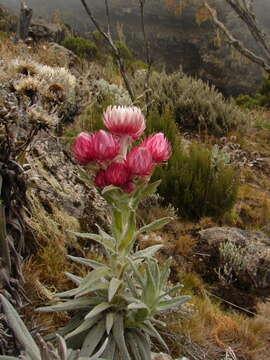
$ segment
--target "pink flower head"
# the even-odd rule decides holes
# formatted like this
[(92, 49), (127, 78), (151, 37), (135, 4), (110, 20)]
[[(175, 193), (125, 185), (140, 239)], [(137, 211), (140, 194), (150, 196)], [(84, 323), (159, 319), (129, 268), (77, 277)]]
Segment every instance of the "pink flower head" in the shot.
[(128, 193), (131, 193), (135, 188), (135, 186), (132, 181), (128, 181), (127, 183), (121, 186), (124, 191)]
[(123, 163), (116, 162), (112, 162), (107, 169), (105, 173), (105, 177), (107, 182), (107, 184), (112, 184), (116, 186), (122, 186), (128, 182), (129, 178), (129, 172), (125, 164)]
[(128, 155), (126, 159), (126, 164), (132, 175), (147, 176), (149, 175), (153, 167), (153, 164), (151, 152), (145, 147), (140, 145), (133, 148)]
[(109, 184), (107, 182), (106, 179), (105, 171), (103, 170), (99, 170), (95, 177), (94, 182), (94, 184), (98, 187), (103, 188)]
[(169, 159), (171, 153), (171, 149), (169, 144), (163, 133), (158, 133), (150, 136), (143, 141), (141, 145), (147, 148), (150, 152), (155, 163), (158, 163), (166, 161)]
[(122, 136), (125, 135), (131, 136), (134, 140), (141, 136), (145, 129), (145, 120), (143, 115), (141, 111), (138, 107), (109, 106), (103, 114), (103, 121), (108, 130), (114, 134)]
[(93, 136), (90, 134), (86, 132), (81, 132), (76, 138), (75, 142), (73, 145), (73, 152), (75, 157), (81, 164), (85, 164), (93, 160), (94, 159), (93, 140)]
[(113, 135), (103, 130), (100, 130), (93, 134), (93, 150), (95, 155), (95, 159), (104, 161), (105, 160), (111, 160), (118, 155), (120, 148), (119, 142), (113, 137)]

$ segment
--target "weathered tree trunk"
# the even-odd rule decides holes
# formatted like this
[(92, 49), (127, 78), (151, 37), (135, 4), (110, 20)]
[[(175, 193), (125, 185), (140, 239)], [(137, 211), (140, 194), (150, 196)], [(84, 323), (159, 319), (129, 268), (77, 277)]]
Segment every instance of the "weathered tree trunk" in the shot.
[(20, 13), (17, 30), (16, 39), (17, 40), (23, 40), (23, 41), (27, 38), (29, 30), (29, 28), (33, 13), (33, 10), (26, 5), (24, 1), (21, 1), (21, 6)]

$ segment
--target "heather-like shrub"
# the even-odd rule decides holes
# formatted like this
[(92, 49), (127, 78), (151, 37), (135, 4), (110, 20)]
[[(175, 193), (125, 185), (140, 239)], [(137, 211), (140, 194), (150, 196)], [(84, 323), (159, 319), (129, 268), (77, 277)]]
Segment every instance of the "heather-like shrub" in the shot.
[(237, 104), (244, 107), (251, 109), (258, 107), (263, 107), (270, 108), (270, 80), (269, 78), (265, 78), (259, 91), (254, 97), (249, 95), (242, 94), (237, 97), (236, 100)]
[(63, 46), (72, 51), (77, 55), (80, 57), (85, 58), (91, 59), (95, 57), (97, 54), (97, 47), (94, 43), (87, 39), (82, 37), (66, 37), (62, 43)]
[[(154, 72), (150, 78), (150, 99), (152, 108), (157, 108), (160, 113), (164, 113), (164, 109), (169, 109), (173, 114), (175, 119), (181, 128), (189, 130), (200, 131), (205, 131), (217, 135), (225, 135), (230, 130), (246, 123), (246, 114), (239, 109), (232, 100), (225, 100), (222, 94), (217, 91), (214, 86), (211, 86), (201, 80), (195, 79), (180, 72), (176, 72), (170, 75)], [(136, 72), (134, 84), (138, 93), (142, 93), (145, 80), (146, 73), (144, 70)]]
[(147, 121), (147, 128), (149, 132), (157, 131), (161, 131), (165, 133), (172, 146), (172, 156), (169, 160), (167, 165), (156, 169), (154, 174), (154, 178), (161, 178), (162, 182), (159, 188), (159, 193), (167, 201), (171, 202), (179, 211), (182, 216), (192, 219), (197, 219), (204, 216), (208, 216), (219, 217), (232, 208), (236, 200), (238, 184), (238, 178), (236, 172), (232, 166), (228, 165), (228, 156), (218, 150), (216, 145), (211, 151), (201, 145), (193, 144), (187, 150), (181, 144), (180, 135), (173, 117), (171, 113), (167, 111), (164, 116), (160, 116), (156, 111), (149, 114)]

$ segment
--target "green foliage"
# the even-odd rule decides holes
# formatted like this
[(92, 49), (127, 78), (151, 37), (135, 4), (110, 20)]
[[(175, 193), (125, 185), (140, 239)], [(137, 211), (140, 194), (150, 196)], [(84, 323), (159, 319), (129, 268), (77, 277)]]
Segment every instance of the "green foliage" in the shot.
[(134, 243), (138, 234), (159, 229), (170, 221), (170, 217), (159, 219), (136, 230), (136, 211), (140, 202), (155, 192), (161, 181), (150, 184), (137, 184), (136, 190), (131, 194), (124, 193), (120, 188), (109, 186), (103, 189), (103, 195), (112, 208), (112, 234), (107, 233), (98, 226), (98, 234), (90, 234), (72, 233), (79, 237), (95, 241), (104, 247), (107, 257), (107, 263), (102, 263), (88, 259), (69, 256), (71, 260), (93, 269), (83, 278), (69, 273), (65, 274), (76, 284), (76, 288), (55, 295), (64, 301), (56, 305), (40, 308), (39, 311), (47, 312), (58, 311), (73, 311), (73, 317), (59, 332), (66, 340), (68, 345), (73, 349), (81, 348), (81, 356), (86, 358), (98, 351), (104, 359), (151, 360), (151, 345), (150, 338), (154, 338), (158, 341), (168, 350), (164, 341), (155, 327), (156, 322), (161, 326), (165, 325), (154, 318), (161, 312), (181, 307), (189, 298), (188, 296), (179, 296), (179, 289), (183, 286), (168, 287), (168, 281), (170, 270), (170, 258), (160, 267), (157, 260), (152, 257), (163, 245), (152, 246), (140, 251), (133, 252)]
[(77, 55), (80, 57), (85, 58), (92, 59), (96, 57), (97, 53), (98, 52), (97, 47), (94, 43), (89, 40), (85, 38), (79, 37), (67, 37), (63, 40), (62, 44), (63, 46), (72, 51)]
[[(157, 108), (160, 113), (164, 113), (168, 108), (171, 111), (176, 121), (182, 129), (197, 131), (206, 131), (217, 136), (225, 135), (231, 130), (237, 127), (239, 128), (245, 124), (247, 115), (238, 108), (232, 100), (225, 100), (222, 94), (218, 92), (215, 88), (200, 80), (195, 79), (179, 72), (168, 75), (165, 73), (160, 73), (154, 72), (150, 79), (150, 97), (152, 108)], [(137, 93), (142, 93), (146, 75), (144, 71), (136, 72), (135, 85)]]
[(243, 95), (245, 94), (239, 95), (236, 99), (236, 103), (241, 106), (245, 107), (249, 109), (253, 109), (257, 107), (261, 107), (270, 108), (270, 78), (265, 78), (259, 91), (254, 97), (247, 95)]
[(121, 57), (124, 61), (131, 61), (133, 58), (133, 56), (130, 50), (126, 44), (122, 41), (118, 40), (114, 42), (118, 50)]
[(184, 150), (182, 145), (177, 127), (171, 113), (167, 111), (164, 116), (160, 116), (157, 112), (151, 112), (147, 120), (147, 127), (149, 132), (160, 131), (165, 133), (169, 140), (172, 146), (172, 155), (167, 165), (168, 166), (158, 167), (154, 174), (154, 178), (160, 178), (162, 182), (159, 189), (159, 193), (168, 201), (172, 203), (178, 209), (182, 216), (192, 219), (197, 219), (204, 216), (208, 216), (219, 217), (232, 208), (236, 200), (238, 185), (237, 174), (233, 167), (227, 164), (229, 160), (226, 155), (217, 150), (216, 146), (210, 151), (201, 145), (193, 144), (188, 150)]

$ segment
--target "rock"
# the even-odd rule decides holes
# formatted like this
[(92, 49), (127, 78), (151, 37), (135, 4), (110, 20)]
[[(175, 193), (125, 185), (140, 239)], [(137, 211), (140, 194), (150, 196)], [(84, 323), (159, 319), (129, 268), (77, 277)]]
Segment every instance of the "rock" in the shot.
[(32, 40), (38, 41), (43, 40), (50, 41), (59, 42), (63, 41), (66, 36), (70, 35), (70, 32), (69, 27), (63, 24), (55, 23), (50, 23), (45, 20), (41, 18), (38, 18), (33, 20), (29, 28), (29, 36), (34, 39)]
[(201, 244), (205, 247), (206, 252), (208, 256), (204, 258), (213, 272), (214, 267), (216, 271), (220, 271), (220, 277), (227, 277), (227, 281), (231, 282), (242, 288), (248, 289), (259, 295), (270, 295), (270, 240), (268, 236), (262, 232), (258, 231), (252, 231), (242, 230), (238, 228), (222, 227), (213, 227), (199, 232)]

